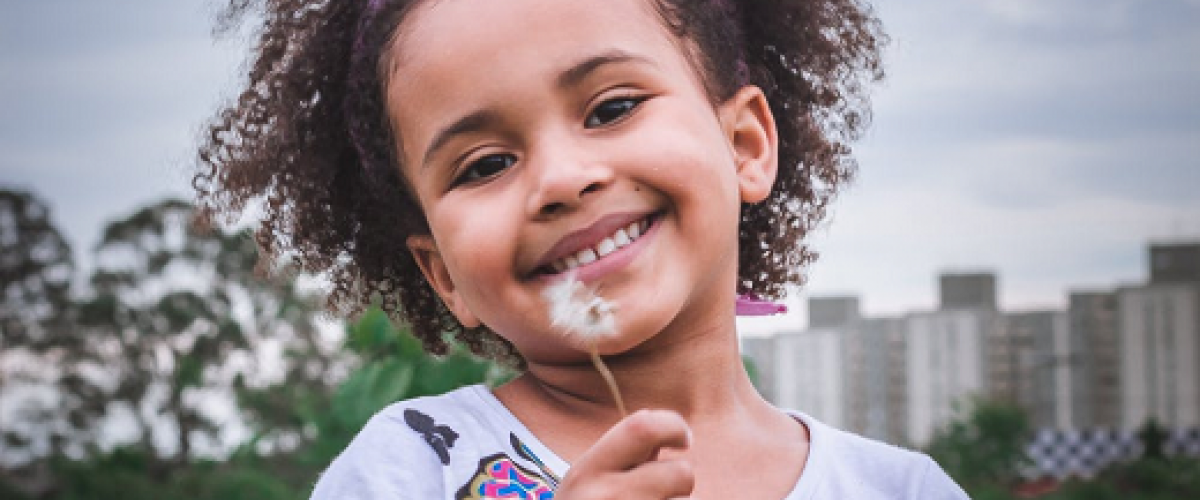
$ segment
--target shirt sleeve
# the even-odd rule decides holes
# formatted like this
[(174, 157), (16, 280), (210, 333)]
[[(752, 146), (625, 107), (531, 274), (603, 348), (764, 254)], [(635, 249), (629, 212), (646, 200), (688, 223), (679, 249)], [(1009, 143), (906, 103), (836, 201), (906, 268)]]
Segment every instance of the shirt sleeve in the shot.
[(372, 418), (347, 447), (320, 476), (312, 492), (310, 500), (382, 500), (420, 498), (445, 498), (440, 462), (427, 445), (414, 433), (391, 415), (379, 414)]
[(924, 500), (954, 500), (971, 499), (964, 490), (929, 456), (922, 457), (926, 463), (921, 480), (918, 484), (918, 490), (909, 498)]

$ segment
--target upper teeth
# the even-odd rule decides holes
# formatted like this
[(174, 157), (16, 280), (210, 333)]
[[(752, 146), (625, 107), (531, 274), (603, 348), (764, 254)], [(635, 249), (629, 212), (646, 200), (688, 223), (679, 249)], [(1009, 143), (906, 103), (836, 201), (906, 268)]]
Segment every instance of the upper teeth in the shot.
[(618, 229), (611, 235), (601, 240), (593, 246), (578, 251), (571, 255), (556, 261), (551, 264), (554, 270), (559, 273), (584, 265), (589, 264), (631, 243), (641, 236), (648, 225), (648, 221), (644, 219), (631, 223), (627, 226)]

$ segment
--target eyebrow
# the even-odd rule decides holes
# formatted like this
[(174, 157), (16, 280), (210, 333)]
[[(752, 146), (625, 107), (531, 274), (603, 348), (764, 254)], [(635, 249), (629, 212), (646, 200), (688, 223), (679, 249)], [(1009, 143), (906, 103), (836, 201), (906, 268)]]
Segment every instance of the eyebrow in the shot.
[(630, 62), (636, 62), (650, 65), (654, 65), (649, 59), (616, 49), (612, 49), (586, 58), (560, 74), (556, 82), (558, 88), (569, 88), (577, 85), (594, 71), (606, 65)]
[[(650, 65), (655, 65), (647, 58), (616, 49), (611, 49), (584, 59), (562, 72), (556, 79), (556, 87), (564, 89), (576, 86), (592, 73), (604, 66), (613, 64), (635, 62)], [(454, 137), (458, 135), (480, 131), (494, 126), (501, 121), (500, 116), (494, 111), (485, 109), (473, 112), (455, 121), (437, 132), (424, 153), (421, 165), (427, 165), (430, 158), (442, 147)]]
[(454, 136), (483, 130), (493, 126), (500, 121), (499, 117), (495, 112), (488, 110), (481, 110), (469, 114), (457, 120), (437, 133), (424, 154), (421, 165), (428, 165), (429, 160), (435, 152), (449, 142)]

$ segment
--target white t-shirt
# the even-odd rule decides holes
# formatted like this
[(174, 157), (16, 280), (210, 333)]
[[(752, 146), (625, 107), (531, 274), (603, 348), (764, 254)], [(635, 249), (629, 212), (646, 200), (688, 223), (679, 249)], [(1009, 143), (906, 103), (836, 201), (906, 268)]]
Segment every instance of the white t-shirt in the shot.
[[(476, 385), (459, 389), (444, 395), (397, 402), (375, 415), (321, 476), (311, 496), (312, 500), (448, 499), (551, 499), (559, 481), (570, 466), (547, 448), (499, 402), (486, 386)], [(928, 456), (861, 437), (829, 427), (802, 413), (790, 413), (809, 428), (810, 451), (803, 473), (785, 500), (961, 499), (969, 497)]]

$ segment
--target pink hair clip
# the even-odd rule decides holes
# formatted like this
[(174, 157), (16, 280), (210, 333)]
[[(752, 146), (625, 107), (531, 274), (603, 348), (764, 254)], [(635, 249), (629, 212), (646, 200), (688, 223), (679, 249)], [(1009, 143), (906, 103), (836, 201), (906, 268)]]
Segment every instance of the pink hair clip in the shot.
[(736, 315), (741, 316), (765, 316), (786, 313), (787, 307), (782, 303), (767, 301), (763, 300), (754, 295), (748, 294), (738, 295), (736, 302)]

